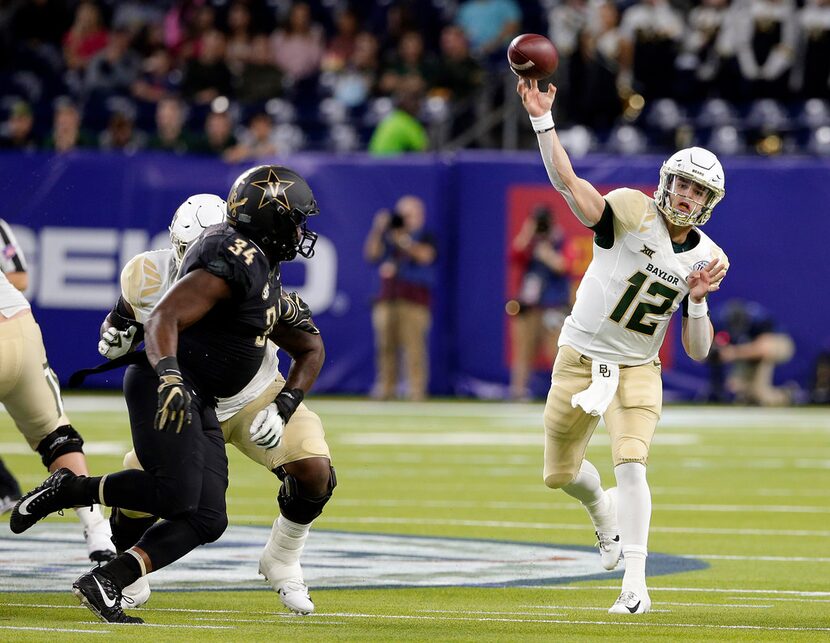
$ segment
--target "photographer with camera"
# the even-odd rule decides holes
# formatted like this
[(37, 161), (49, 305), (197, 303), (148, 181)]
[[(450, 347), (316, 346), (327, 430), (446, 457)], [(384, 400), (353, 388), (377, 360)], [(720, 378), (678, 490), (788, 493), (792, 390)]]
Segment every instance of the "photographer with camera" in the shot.
[(380, 289), (373, 305), (372, 319), (375, 336), (377, 374), (374, 395), (380, 399), (395, 399), (398, 383), (399, 359), (401, 352), (406, 361), (408, 400), (424, 400), (427, 394), (429, 368), (428, 363), (427, 335), (431, 325), (431, 291), (435, 277), (436, 248), (432, 235), (424, 229), (425, 207), (421, 199), (413, 195), (405, 195), (398, 200), (393, 211), (382, 209), (375, 215), (372, 227), (365, 242), (364, 255), (367, 262), (378, 266)]
[(564, 252), (565, 238), (560, 228), (555, 225), (551, 211), (544, 204), (535, 207), (512, 242), (510, 252), (510, 262), (521, 268), (522, 276), (516, 298), (508, 302), (506, 310), (511, 319), (510, 323), (512, 354), (510, 385), (510, 398), (521, 402), (532, 398), (529, 381), (537, 356), (541, 350), (545, 360), (545, 367), (549, 368), (556, 356), (558, 335), (569, 309), (570, 297), (569, 264)]

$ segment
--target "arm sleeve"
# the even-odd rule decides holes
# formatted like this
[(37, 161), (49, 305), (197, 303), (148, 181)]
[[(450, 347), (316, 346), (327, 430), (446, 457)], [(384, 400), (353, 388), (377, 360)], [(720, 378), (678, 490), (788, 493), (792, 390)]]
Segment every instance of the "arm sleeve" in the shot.
[(0, 269), (3, 273), (22, 272), (27, 272), (27, 267), (25, 258), (19, 245), (10, 227), (5, 220), (0, 219), (0, 241), (2, 244), (2, 250), (0, 253)]

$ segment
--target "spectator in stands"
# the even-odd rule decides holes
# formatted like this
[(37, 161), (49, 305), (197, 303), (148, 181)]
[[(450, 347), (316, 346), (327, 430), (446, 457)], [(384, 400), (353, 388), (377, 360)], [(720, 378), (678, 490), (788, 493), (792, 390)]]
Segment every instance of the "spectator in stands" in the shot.
[(81, 113), (76, 104), (66, 97), (61, 97), (56, 102), (54, 112), (52, 132), (45, 142), (44, 148), (60, 153), (65, 153), (81, 147), (94, 147), (95, 143), (93, 138), (81, 129)]
[(236, 1), (231, 4), (228, 10), (227, 22), (228, 26), (228, 33), (225, 59), (228, 67), (234, 74), (240, 73), (246, 62), (250, 59), (253, 40), (250, 9), (245, 2)]
[(576, 122), (598, 129), (610, 129), (621, 114), (621, 101), (618, 93), (617, 82), (622, 52), (622, 42), (619, 26), (619, 14), (615, 3), (609, 1), (598, 3), (587, 27), (581, 34), (578, 54), (572, 58), (570, 70), (573, 96), (570, 103), (572, 107), (569, 113)]
[(319, 24), (312, 22), (310, 5), (305, 2), (297, 2), (291, 6), (286, 24), (273, 34), (271, 42), (274, 59), (278, 67), (286, 77), (295, 82), (300, 80), (316, 77), (319, 72), (322, 59), (325, 49), (325, 38), (323, 29)]
[(715, 399), (725, 399), (724, 390), (733, 395), (736, 402), (766, 406), (778, 406), (793, 402), (793, 389), (786, 387), (777, 387), (773, 384), (774, 368), (787, 362), (793, 357), (795, 347), (792, 338), (787, 334), (776, 329), (776, 325), (770, 313), (757, 303), (735, 299), (727, 302), (715, 315), (714, 324), (716, 334), (709, 358), (712, 380), (712, 394)]
[(420, 78), (408, 78), (402, 82), (396, 94), (396, 107), (384, 118), (379, 122), (371, 137), (368, 148), (369, 152), (376, 155), (391, 155), (409, 152), (419, 152), (426, 151), (429, 146), (429, 138), (424, 125), (417, 119), (420, 113), (423, 97)]
[(830, 99), (830, 0), (807, 0), (805, 6), (798, 11), (797, 19), (800, 25), (799, 62), (797, 70), (797, 84), (805, 98), (817, 98)]
[(204, 34), (201, 40), (201, 45), (198, 57), (190, 60), (186, 63), (182, 85), (182, 95), (197, 104), (207, 104), (219, 96), (228, 96), (231, 92), (231, 74), (224, 60), (225, 48), (225, 36), (220, 31), (212, 30)]
[(241, 133), (239, 143), (225, 152), (224, 159), (229, 162), (239, 162), (250, 159), (257, 159), (277, 155), (279, 148), (273, 121), (270, 115), (265, 112), (257, 112), (250, 119), (248, 128)]
[(242, 104), (252, 104), (263, 103), (272, 98), (281, 96), (283, 92), (283, 76), (273, 61), (268, 37), (264, 35), (257, 35), (251, 41), (249, 54), (240, 73), (235, 77), (235, 96)]
[(669, 4), (668, 0), (641, 0), (623, 13), (620, 27), (621, 39), (621, 63), (620, 82), (625, 92), (635, 91), (643, 95), (647, 100), (656, 97), (672, 96), (675, 92), (671, 82), (674, 77), (675, 61), (681, 39), (684, 33), (685, 25), (681, 14)]
[(492, 66), (504, 65), (504, 54), (511, 39), (517, 35), (521, 25), (522, 13), (515, 0), (464, 0), (458, 9), (455, 21), (464, 31), (474, 56)]
[(402, 35), (397, 49), (384, 64), (379, 83), (379, 89), (382, 94), (391, 95), (395, 93), (405, 80), (412, 79), (419, 81), (422, 92), (429, 87), (435, 70), (435, 63), (431, 56), (427, 55), (424, 49), (424, 43), (421, 34), (410, 30)]
[(128, 154), (133, 154), (146, 146), (146, 135), (142, 132), (136, 130), (134, 122), (135, 118), (134, 110), (122, 108), (113, 111), (109, 119), (107, 127), (99, 136), (99, 149), (106, 151), (118, 151)]
[(425, 205), (421, 199), (413, 195), (405, 195), (398, 200), (392, 213), (385, 208), (377, 213), (364, 245), (364, 256), (369, 263), (377, 266), (381, 285), (373, 307), (372, 320), (375, 336), (377, 367), (377, 380), (374, 391), (375, 396), (383, 400), (395, 399), (398, 387), (399, 357), (402, 352), (406, 363), (408, 400), (424, 400), (427, 394), (429, 373), (427, 339), (431, 323), (431, 289), (434, 284), (436, 252), (434, 237), (424, 229)]
[(568, 277), (569, 262), (565, 252), (565, 235), (556, 224), (553, 215), (548, 206), (542, 205), (535, 208), (530, 216), (526, 218), (519, 232), (511, 243), (510, 262), (521, 274), (519, 290), (514, 300), (508, 303), (507, 311), (511, 316), (510, 332), (512, 351), (512, 359), (510, 379), (510, 395), (513, 400), (526, 401), (532, 398), (532, 393), (528, 385), (537, 357), (541, 353), (545, 358), (545, 367), (549, 372), (556, 355), (559, 332), (569, 309), (570, 297), (570, 283)]
[(94, 55), (104, 49), (108, 40), (108, 34), (104, 25), (100, 9), (94, 2), (84, 1), (77, 6), (73, 23), (63, 38), (63, 49), (65, 64), (70, 71), (83, 70)]
[(97, 95), (105, 97), (112, 94), (127, 94), (140, 72), (141, 62), (137, 54), (131, 50), (131, 34), (124, 28), (111, 30), (106, 47), (92, 58), (87, 66), (83, 85), (84, 93)]
[(2, 126), (0, 130), (0, 148), (24, 151), (34, 151), (38, 146), (38, 142), (34, 135), (34, 120), (31, 107), (26, 101), (18, 100), (11, 107), (9, 118)]
[(478, 116), (481, 103), (475, 99), (485, 85), (486, 75), (482, 65), (471, 55), (464, 31), (456, 25), (448, 25), (442, 30), (440, 44), (440, 55), (434, 69), (430, 92), (431, 96), (442, 96), (451, 102), (451, 118), (450, 135), (454, 137), (463, 133)]
[(354, 50), (344, 68), (333, 72), (332, 89), (333, 98), (350, 108), (365, 105), (368, 99), (378, 94), (379, 64), (379, 46), (377, 38), (373, 34), (366, 32), (361, 32), (356, 39)]
[(567, 119), (572, 120), (581, 113), (576, 106), (577, 97), (583, 92), (579, 82), (583, 78), (579, 55), (581, 38), (588, 26), (591, 16), (588, 0), (566, 0), (555, 4), (548, 14), (549, 38), (556, 46), (559, 56), (559, 65), (553, 80), (561, 97), (557, 101), (557, 119), (561, 121)]
[(347, 65), (354, 52), (358, 35), (360, 31), (360, 25), (357, 15), (353, 9), (347, 6), (338, 11), (336, 18), (336, 32), (328, 42), (321, 66), (324, 71), (339, 71)]
[(61, 0), (33, 0), (28, 2), (18, 3), (10, 22), (10, 33), (29, 48), (37, 49), (45, 45), (58, 47), (62, 42), (63, 38), (71, 24), (71, 16), (67, 11), (66, 3)]
[(677, 58), (676, 63), (681, 76), (680, 86), (683, 91), (679, 94), (680, 98), (693, 99), (714, 94), (721, 96), (733, 96), (740, 95), (740, 78), (736, 75), (735, 48), (733, 29), (734, 22), (729, 0), (703, 0), (701, 4), (692, 8), (687, 18), (687, 30), (681, 45), (681, 55)]
[(742, 76), (750, 82), (752, 95), (756, 98), (765, 97), (783, 99), (789, 96), (789, 77), (794, 59), (794, 53), (797, 47), (798, 27), (793, 0), (751, 0), (747, 6), (743, 6), (733, 14), (735, 21), (734, 35), (736, 46), (737, 58)]
[(131, 92), (135, 98), (145, 102), (156, 103), (162, 99), (176, 94), (179, 87), (179, 74), (173, 67), (173, 62), (170, 52), (166, 49), (160, 48), (155, 50), (143, 61), (140, 75), (132, 85)]
[(193, 148), (194, 152), (219, 156), (223, 156), (225, 152), (237, 145), (237, 141), (233, 131), (234, 123), (229, 110), (223, 111), (212, 111), (206, 116), (204, 136)]
[(193, 142), (190, 136), (185, 130), (185, 108), (181, 100), (175, 97), (165, 97), (158, 101), (156, 109), (156, 132), (149, 138), (148, 149), (169, 151), (178, 154), (186, 153), (191, 149)]

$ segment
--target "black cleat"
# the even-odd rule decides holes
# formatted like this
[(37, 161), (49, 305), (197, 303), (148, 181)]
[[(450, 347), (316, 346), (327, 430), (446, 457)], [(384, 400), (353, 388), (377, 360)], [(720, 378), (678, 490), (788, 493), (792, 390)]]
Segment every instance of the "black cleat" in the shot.
[(24, 495), (17, 503), (11, 513), (9, 525), (12, 532), (18, 534), (23, 532), (51, 513), (70, 507), (72, 503), (66, 501), (66, 483), (78, 477), (73, 472), (66, 468), (61, 468), (52, 473), (42, 484)]
[(72, 591), (81, 603), (89, 609), (101, 620), (108, 623), (137, 624), (144, 623), (143, 619), (125, 614), (121, 606), (122, 594), (121, 590), (109, 579), (94, 569), (80, 577), (72, 584)]

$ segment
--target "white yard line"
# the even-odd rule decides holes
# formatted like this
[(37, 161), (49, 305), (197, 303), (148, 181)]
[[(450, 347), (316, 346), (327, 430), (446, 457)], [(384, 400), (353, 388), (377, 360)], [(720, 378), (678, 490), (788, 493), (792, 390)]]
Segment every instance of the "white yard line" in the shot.
[(101, 629), (95, 630), (67, 628), (45, 627), (36, 627), (18, 626), (0, 625), (0, 629), (4, 630), (23, 631), (38, 631), (54, 633), (69, 633), (110, 634), (115, 633), (116, 630), (107, 630)]

